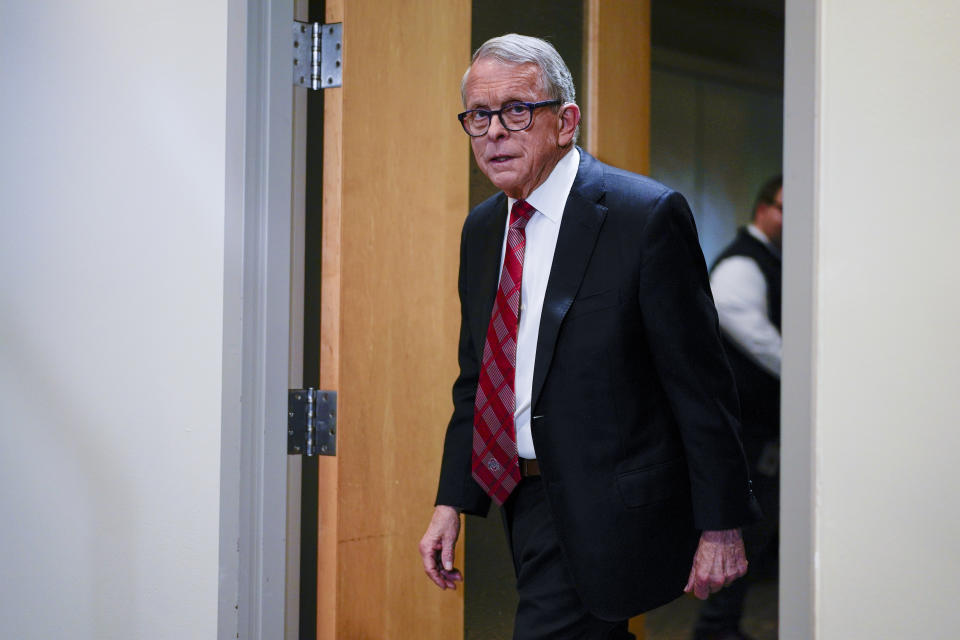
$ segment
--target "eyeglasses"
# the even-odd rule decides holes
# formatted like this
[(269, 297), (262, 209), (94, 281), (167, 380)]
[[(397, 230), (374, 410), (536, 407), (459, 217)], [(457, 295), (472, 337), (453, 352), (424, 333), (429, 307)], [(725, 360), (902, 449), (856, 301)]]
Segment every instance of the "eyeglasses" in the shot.
[(515, 102), (504, 105), (498, 110), (478, 109), (468, 110), (457, 115), (465, 132), (472, 137), (478, 137), (484, 135), (488, 130), (493, 116), (496, 115), (504, 128), (511, 131), (521, 131), (530, 127), (532, 123), (534, 110), (541, 107), (561, 104), (562, 100), (557, 99), (539, 102)]

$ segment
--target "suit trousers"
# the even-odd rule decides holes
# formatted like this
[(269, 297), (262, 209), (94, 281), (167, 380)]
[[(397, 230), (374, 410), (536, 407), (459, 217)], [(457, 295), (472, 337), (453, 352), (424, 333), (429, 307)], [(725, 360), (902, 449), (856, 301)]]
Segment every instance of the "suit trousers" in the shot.
[(566, 566), (556, 529), (553, 525), (541, 477), (524, 478), (505, 503), (502, 513), (514, 564), (519, 599), (515, 617), (513, 640), (631, 640), (636, 637), (627, 630), (627, 621), (606, 621), (593, 616), (583, 605)]

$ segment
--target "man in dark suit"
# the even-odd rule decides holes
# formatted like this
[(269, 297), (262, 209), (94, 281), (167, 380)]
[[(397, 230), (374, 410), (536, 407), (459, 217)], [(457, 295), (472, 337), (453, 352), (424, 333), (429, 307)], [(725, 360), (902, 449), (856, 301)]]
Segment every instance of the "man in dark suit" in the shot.
[(751, 519), (754, 502), (738, 431), (736, 390), (720, 341), (717, 318), (691, 214), (682, 196), (653, 181), (603, 164), (574, 146), (580, 118), (568, 69), (551, 45), (541, 40), (512, 34), (488, 41), (475, 54), (461, 86), (466, 111), (459, 116), (481, 170), (502, 192), (473, 209), (465, 222), (461, 242), (459, 293), (461, 302), (460, 373), (453, 387), (454, 412), (446, 434), (436, 508), (419, 547), (427, 575), (441, 588), (454, 588), (462, 576), (451, 565), (462, 513), (486, 515), (491, 498), (502, 505), (516, 572), (519, 599), (513, 638), (628, 638), (626, 619), (691, 591), (703, 599), (746, 573), (740, 526)]

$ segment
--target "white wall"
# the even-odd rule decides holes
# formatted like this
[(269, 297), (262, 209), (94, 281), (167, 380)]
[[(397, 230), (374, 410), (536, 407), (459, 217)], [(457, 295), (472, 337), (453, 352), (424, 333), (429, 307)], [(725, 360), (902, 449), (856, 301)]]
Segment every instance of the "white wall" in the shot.
[[(812, 512), (812, 556), (803, 557), (803, 533), (787, 533), (783, 579), (803, 582), (806, 567), (813, 566), (814, 627), (817, 640), (912, 638), (932, 640), (957, 638), (960, 612), (956, 602), (960, 549), (960, 501), (957, 458), (960, 447), (960, 272), (954, 255), (960, 239), (960, 209), (954, 199), (960, 144), (960, 48), (955, 33), (960, 7), (954, 0), (895, 1), (821, 0), (811, 15), (803, 2), (788, 0), (787, 163), (786, 205), (793, 213), (801, 203), (810, 203), (809, 215), (792, 230), (793, 216), (785, 222), (786, 308), (793, 313), (810, 314), (806, 337), (785, 327), (785, 394), (808, 393), (812, 423), (812, 494), (800, 491), (809, 472), (795, 461), (805, 453), (792, 401), (784, 403), (784, 455), (794, 459), (784, 470), (784, 526), (803, 525), (791, 512)], [(792, 17), (810, 26), (809, 45), (791, 44)], [(813, 638), (799, 629), (802, 619), (781, 618), (783, 638)], [(808, 290), (796, 280), (806, 268), (814, 286)], [(802, 140), (803, 121), (809, 124), (815, 145)], [(790, 154), (809, 154), (814, 172), (807, 176), (804, 159)], [(812, 372), (813, 388), (804, 391), (803, 370)], [(781, 607), (796, 606), (788, 587)], [(813, 305), (803, 309), (796, 300), (809, 294)], [(814, 66), (810, 74), (796, 66), (805, 59)], [(808, 340), (812, 353), (796, 348)], [(802, 332), (803, 320), (791, 326)], [(807, 83), (810, 93), (797, 92)]]
[(180, 0), (140, 3), (89, 0), (83, 3), (46, 1), (0, 3), (0, 331), (0, 637), (13, 639), (214, 638), (217, 626), (219, 483), (222, 367), (227, 3)]

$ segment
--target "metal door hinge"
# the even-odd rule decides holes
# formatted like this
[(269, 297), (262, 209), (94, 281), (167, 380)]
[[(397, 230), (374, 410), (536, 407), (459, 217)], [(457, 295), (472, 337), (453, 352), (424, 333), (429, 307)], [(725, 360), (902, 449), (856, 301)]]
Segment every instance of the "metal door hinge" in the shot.
[(322, 456), (336, 456), (336, 426), (337, 392), (309, 389), (291, 389), (288, 393), (288, 455)]
[(325, 24), (294, 21), (293, 26), (293, 84), (316, 90), (342, 86), (342, 23)]

